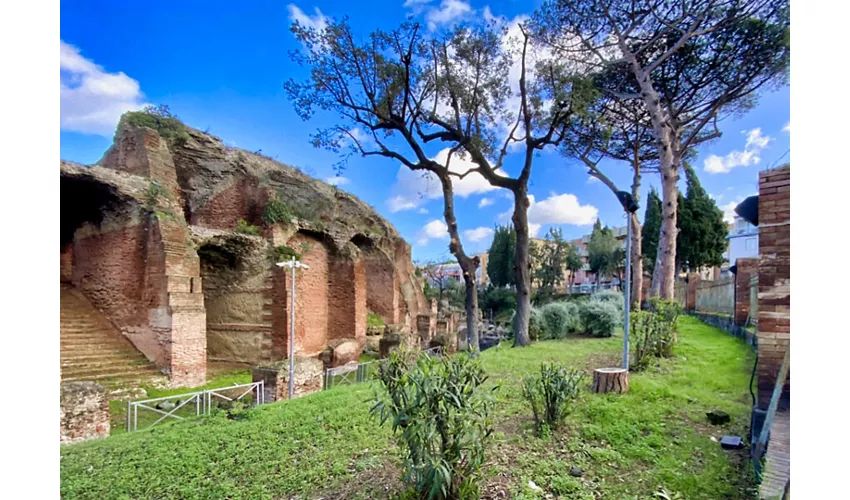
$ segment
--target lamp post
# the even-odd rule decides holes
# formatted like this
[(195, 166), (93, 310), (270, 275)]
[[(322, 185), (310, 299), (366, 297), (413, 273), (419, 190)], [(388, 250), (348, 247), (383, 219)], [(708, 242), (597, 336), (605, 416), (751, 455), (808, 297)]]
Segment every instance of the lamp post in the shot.
[(624, 191), (618, 191), (617, 197), (626, 212), (627, 222), (626, 255), (626, 270), (624, 296), (624, 336), (623, 359), (623, 367), (627, 372), (629, 369), (629, 341), (630, 319), (631, 265), (631, 256), (632, 214), (637, 211), (639, 207), (632, 195)]
[(288, 389), (289, 399), (293, 399), (294, 389), (294, 383), (293, 379), (294, 371), (294, 348), (295, 326), (295, 282), (296, 268), (309, 269), (309, 266), (296, 260), (293, 255), (290, 261), (277, 262), (277, 267), (287, 267), (291, 268), (291, 300), (290, 323), (289, 352), (289, 380)]

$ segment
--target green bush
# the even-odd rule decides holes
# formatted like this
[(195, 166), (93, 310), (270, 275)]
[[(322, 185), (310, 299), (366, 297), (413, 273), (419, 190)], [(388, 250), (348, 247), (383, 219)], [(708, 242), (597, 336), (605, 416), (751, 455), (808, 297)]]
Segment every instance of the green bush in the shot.
[(636, 311), (630, 315), (630, 334), (634, 340), (634, 357), (631, 365), (634, 370), (642, 370), (651, 365), (656, 358), (672, 356), (672, 349), (676, 341), (675, 332), (675, 323), (668, 321), (664, 315), (653, 311)]
[(585, 303), (580, 306), (580, 314), (582, 326), (585, 333), (599, 337), (611, 337), (616, 327), (622, 325), (622, 309), (609, 302), (596, 300), (592, 300)]
[(265, 225), (273, 225), (277, 223), (281, 223), (290, 224), (294, 216), (293, 215), (287, 205), (278, 198), (276, 194), (272, 194), (269, 199), (263, 211), (262, 220)]
[(664, 320), (671, 324), (675, 324), (679, 316), (683, 311), (681, 304), (673, 300), (662, 299), (658, 297), (653, 297), (648, 300), (649, 310), (653, 311), (663, 316)]
[(516, 308), (516, 292), (508, 288), (500, 287), (496, 287), (491, 284), (486, 289), (479, 291), (479, 307), (483, 312), (492, 311), (495, 317), (505, 312)]
[(614, 304), (620, 307), (623, 307), (625, 303), (625, 299), (623, 293), (617, 291), (611, 290), (603, 290), (592, 294), (590, 300), (593, 301), (597, 301)]
[(189, 134), (185, 127), (179, 120), (177, 116), (173, 115), (167, 105), (154, 106), (150, 105), (145, 107), (142, 111), (136, 111), (124, 113), (121, 118), (121, 122), (134, 126), (151, 128), (157, 131), (162, 138), (169, 142), (173, 142), (181, 144), (189, 139)]
[(526, 377), (523, 381), (523, 396), (531, 406), (538, 432), (544, 433), (547, 428), (555, 429), (564, 419), (569, 409), (569, 402), (578, 395), (583, 378), (585, 373), (573, 368), (567, 368), (556, 363), (542, 363), (539, 375)]
[(258, 227), (252, 225), (245, 220), (239, 219), (235, 231), (241, 234), (252, 235), (259, 235), (260, 231)]
[(581, 325), (580, 318), (580, 306), (579, 302), (569, 301), (560, 302), (566, 310), (569, 316), (568, 325), (568, 332), (575, 332), (579, 330)]
[(560, 339), (565, 337), (569, 331), (572, 320), (569, 309), (564, 302), (552, 302), (540, 308), (546, 327), (547, 338), (551, 338)]
[(474, 358), (464, 353), (449, 357), (420, 356), (413, 364), (408, 354), (396, 352), (379, 363), (378, 379), (381, 390), (376, 390), (372, 413), (380, 416), (381, 425), (391, 419), (393, 432), (400, 435), (398, 441), (405, 451), (405, 478), (413, 484), (419, 498), (454, 499), (479, 497), (486, 448), (492, 433), (491, 413), (494, 401), (479, 388), (487, 379), (480, 358)]
[(367, 326), (372, 327), (380, 327), (384, 326), (384, 322), (382, 317), (370, 311), (367, 314)]

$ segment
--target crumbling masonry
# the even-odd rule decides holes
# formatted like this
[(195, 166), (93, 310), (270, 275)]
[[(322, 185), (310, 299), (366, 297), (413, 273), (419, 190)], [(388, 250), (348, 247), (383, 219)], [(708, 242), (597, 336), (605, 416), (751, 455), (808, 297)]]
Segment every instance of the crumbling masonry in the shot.
[[(259, 154), (228, 147), (214, 136), (186, 127), (187, 137), (165, 139), (155, 130), (121, 121), (113, 145), (94, 167), (61, 162), (61, 280), (65, 288), (83, 296), (125, 338), (177, 386), (196, 386), (205, 382), (207, 359), (267, 365), (288, 357), (291, 276), (273, 263), (294, 254), (311, 268), (296, 276), (295, 356), (317, 357), (328, 348), (355, 341), (359, 352), (365, 343), (367, 310), (380, 315), (384, 321), (415, 334), (417, 313), (428, 309), (411, 260), (410, 247), (387, 221), (358, 198)], [(272, 198), (282, 209), (274, 221), (263, 214)], [(77, 362), (63, 351), (63, 378)]]

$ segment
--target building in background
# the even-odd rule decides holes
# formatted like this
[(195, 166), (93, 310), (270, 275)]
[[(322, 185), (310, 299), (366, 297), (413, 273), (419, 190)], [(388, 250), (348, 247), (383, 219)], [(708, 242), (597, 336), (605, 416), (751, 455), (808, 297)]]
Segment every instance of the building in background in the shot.
[(743, 218), (736, 215), (735, 219), (731, 226), (727, 237), (728, 245), (726, 256), (729, 266), (735, 265), (738, 258), (743, 258), (758, 257), (759, 246), (758, 235), (758, 228)]

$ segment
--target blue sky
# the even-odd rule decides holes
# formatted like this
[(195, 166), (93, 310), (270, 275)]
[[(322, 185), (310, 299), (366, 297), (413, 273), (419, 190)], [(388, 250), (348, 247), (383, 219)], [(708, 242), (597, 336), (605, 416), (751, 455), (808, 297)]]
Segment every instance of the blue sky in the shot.
[[(331, 118), (322, 116), (306, 124), (295, 114), (281, 87), (289, 77), (303, 77), (304, 71), (290, 62), (289, 51), (300, 47), (288, 29), (293, 18), (320, 24), (322, 15), (332, 17), (348, 15), (353, 28), (364, 35), (373, 29), (393, 27), (410, 15), (437, 28), (460, 19), (484, 16), (485, 10), (510, 20), (532, 11), (537, 2), (470, 2), (459, 0), (377, 0), (352, 10), (352, 3), (328, 1), (174, 2), (151, 0), (143, 6), (103, 0), (68, 0), (61, 2), (61, 158), (88, 164), (96, 162), (109, 146), (117, 119), (123, 111), (139, 108), (146, 103), (167, 104), (185, 123), (202, 130), (207, 129), (230, 145), (267, 154), (323, 180), (334, 176), (335, 154), (311, 147), (308, 135)], [(757, 191), (757, 171), (790, 158), (790, 88), (763, 95), (757, 107), (742, 117), (721, 122), (722, 138), (701, 147), (695, 165), (705, 188), (727, 212), (734, 203)], [(414, 260), (448, 257), (439, 190), (416, 174), (401, 170), (397, 162), (373, 158), (351, 158), (339, 186), (364, 200), (394, 224), (414, 249)], [(551, 225), (562, 227), (565, 237), (572, 238), (588, 233), (596, 216), (608, 225), (623, 225), (622, 211), (610, 191), (599, 182), (589, 182), (585, 169), (557, 154), (545, 153), (536, 158), (529, 192), (535, 197), (529, 216), (541, 237)], [(473, 178), (457, 188), (456, 211), (468, 253), (487, 250), (492, 228), (513, 205), (507, 191), (494, 189)], [(631, 176), (627, 166), (611, 163), (604, 169), (620, 186), (627, 187)], [(641, 205), (650, 186), (659, 184), (651, 174), (644, 179)], [(506, 167), (510, 173), (518, 158), (511, 158)]]

